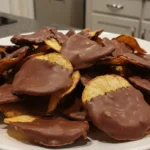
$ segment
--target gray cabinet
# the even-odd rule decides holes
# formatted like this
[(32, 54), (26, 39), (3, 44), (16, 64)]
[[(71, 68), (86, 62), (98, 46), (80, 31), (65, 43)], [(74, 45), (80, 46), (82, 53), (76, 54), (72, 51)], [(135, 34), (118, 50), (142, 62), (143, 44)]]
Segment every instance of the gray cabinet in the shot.
[(93, 13), (92, 16), (92, 28), (95, 29), (99, 29), (97, 28), (103, 29), (108, 32), (118, 33), (123, 34), (125, 33), (130, 34), (134, 36), (138, 36), (139, 25), (139, 21), (138, 20), (125, 18), (112, 16), (108, 15), (100, 14)]
[(142, 38), (142, 39), (150, 41), (150, 22), (146, 21), (143, 21), (142, 24), (142, 26), (140, 38)]
[(35, 16), (37, 20), (42, 22), (49, 23), (56, 23), (62, 25), (66, 25), (81, 28), (83, 27), (83, 22), (84, 22), (83, 18), (84, 14), (84, 0), (35, 0)]
[[(122, 15), (136, 17), (140, 18), (140, 14), (142, 6), (142, 0), (91, 0), (93, 1), (92, 6), (92, 10), (95, 12), (101, 12), (117, 15)], [(134, 6), (136, 6), (136, 9), (134, 9)]]
[(150, 29), (150, 0), (86, 0), (86, 27), (89, 27), (93, 29), (104, 29), (106, 32), (110, 32), (122, 34), (129, 34), (137, 37), (144, 38), (148, 40), (150, 40), (149, 27)]
[(144, 19), (146, 20), (150, 20), (150, 1), (148, 0), (146, 2), (145, 0), (144, 9)]

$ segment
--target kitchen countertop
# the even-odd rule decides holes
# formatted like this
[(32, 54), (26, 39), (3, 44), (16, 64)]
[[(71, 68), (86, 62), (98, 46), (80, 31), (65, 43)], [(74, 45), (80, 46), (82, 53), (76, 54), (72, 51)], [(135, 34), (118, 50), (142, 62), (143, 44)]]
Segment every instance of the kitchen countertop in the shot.
[(30, 32), (35, 31), (41, 27), (44, 26), (56, 27), (58, 29), (63, 30), (67, 29), (66, 30), (73, 28), (71, 27), (65, 26), (52, 23), (53, 24), (47, 24), (40, 22), (39, 22), (36, 20), (26, 18), (10, 15), (11, 14), (0, 13), (0, 16), (7, 17), (18, 21), (15, 23), (10, 24), (6, 25), (0, 26), (0, 38), (16, 34)]

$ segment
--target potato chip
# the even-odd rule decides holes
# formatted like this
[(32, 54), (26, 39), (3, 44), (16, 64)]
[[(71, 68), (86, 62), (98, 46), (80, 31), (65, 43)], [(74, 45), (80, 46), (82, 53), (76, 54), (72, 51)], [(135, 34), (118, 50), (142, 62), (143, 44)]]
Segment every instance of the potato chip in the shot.
[[(97, 77), (89, 82), (83, 91), (82, 100), (84, 107), (87, 111), (89, 116), (90, 117), (93, 124), (99, 129), (103, 131), (108, 135), (113, 138), (119, 140), (136, 140), (142, 138), (149, 129), (150, 127), (150, 115), (149, 117), (150, 110), (149, 106), (145, 101), (143, 96), (141, 92), (129, 84), (129, 82), (120, 76), (114, 75), (103, 75), (105, 76), (101, 76)], [(132, 113), (135, 112), (137, 113)]]
[(24, 47), (23, 47), (17, 50), (11, 54), (9, 54), (4, 58), (1, 60), (0, 61), (0, 73), (4, 73), (3, 72), (10, 69), (19, 62), (22, 58), (26, 56), (27, 52), (29, 49), (30, 48), (26, 46)]
[(72, 70), (73, 70), (73, 67), (69, 60), (67, 59), (63, 56), (57, 53), (51, 53), (49, 54), (35, 57), (38, 59), (42, 60), (46, 60), (57, 64), (67, 69)]
[(132, 75), (132, 73), (131, 69), (124, 65), (125, 66), (111, 66), (111, 72), (114, 74), (121, 75), (119, 76), (126, 77), (130, 77), (128, 76)]
[(149, 75), (145, 76), (141, 76), (135, 75), (137, 76), (132, 76), (127, 79), (130, 81), (131, 85), (132, 84), (138, 89), (142, 91), (144, 91), (144, 93), (150, 93), (150, 76)]
[(18, 103), (10, 103), (6, 104), (1, 104), (0, 106), (0, 110), (5, 116), (9, 118), (18, 116), (28, 114), (29, 112), (28, 111), (22, 104)]
[(34, 96), (42, 96), (51, 95), (51, 94), (60, 90), (69, 88), (72, 84), (72, 79), (71, 77), (73, 72), (73, 68), (71, 63), (64, 57), (61, 55), (57, 53), (52, 53), (45, 55), (37, 56), (34, 58), (27, 61), (16, 74), (12, 86), (13, 84), (13, 92), (19, 95), (23, 95), (24, 94)]
[(97, 37), (105, 30), (95, 30), (97, 31), (93, 31), (89, 32), (89, 33), (91, 37), (92, 38)]
[(28, 136), (27, 136), (22, 132), (14, 128), (8, 126), (7, 134), (11, 137), (17, 140), (27, 144), (31, 143), (31, 141)]
[(127, 63), (127, 62), (120, 58), (113, 58), (109, 59), (105, 58), (107, 59), (100, 60), (98, 64), (103, 65), (123, 65)]
[(150, 57), (146, 55), (139, 55), (131, 53), (124, 53), (123, 55), (118, 58), (122, 59), (124, 62), (128, 63), (133, 64), (137, 66), (139, 66), (143, 68), (150, 69)]
[(88, 129), (89, 129), (89, 126), (87, 122), (79, 121), (71, 121), (60, 117), (56, 118), (45, 117), (37, 119), (36, 117), (32, 116), (19, 116), (21, 117), (11, 118), (4, 121), (10, 126), (20, 131), (26, 135), (32, 142), (33, 143), (38, 144), (49, 147), (52, 146), (62, 146), (66, 145), (71, 144), (75, 141), (81, 137), (86, 138)]
[(122, 42), (126, 44), (131, 47), (134, 51), (135, 52), (142, 54), (146, 53), (146, 51), (142, 48), (141, 48), (135, 38), (129, 35), (121, 35), (115, 38), (112, 39), (119, 41), (120, 42)]
[(19, 70), (24, 63), (30, 59), (34, 58), (38, 56), (44, 55), (44, 52), (38, 52), (40, 53), (36, 53), (28, 56), (23, 59), (18, 63), (17, 64), (15, 67), (16, 70)]
[(76, 34), (75, 30), (71, 29), (65, 34), (67, 37), (70, 37), (75, 34)]
[(56, 52), (60, 52), (61, 48), (61, 46), (56, 39), (52, 38), (50, 39), (45, 41), (45, 42), (49, 47), (50, 48), (54, 49)]
[(120, 76), (116, 75), (105, 75), (103, 76), (99, 76), (93, 79), (89, 82), (87, 84), (82, 94), (82, 102), (85, 103), (86, 101), (90, 101), (93, 98), (100, 95), (104, 95), (106, 93), (111, 91), (115, 91), (120, 88), (125, 87), (126, 87), (130, 86), (129, 82)]
[(36, 50), (39, 46), (37, 45), (33, 45), (33, 46)]
[(77, 85), (80, 79), (80, 75), (79, 71), (77, 71), (73, 73), (72, 77), (73, 81), (72, 85), (69, 89), (61, 91), (59, 91), (51, 95), (51, 96), (48, 107), (48, 113), (49, 113), (55, 110), (57, 106), (57, 105), (62, 98), (73, 91)]
[(8, 124), (12, 122), (31, 122), (39, 118), (35, 116), (25, 115), (22, 115), (18, 116), (9, 118), (5, 118), (4, 121), (4, 123)]
[(34, 50), (34, 53), (37, 53), (44, 52), (44, 53), (49, 51), (50, 49), (50, 47), (48, 45), (44, 44), (40, 45)]
[(101, 38), (100, 37), (97, 37), (92, 39), (93, 40), (100, 45), (103, 46), (103, 42)]
[(92, 39), (97, 37), (105, 30), (99, 30), (93, 31), (89, 28), (87, 28), (83, 29), (80, 33), (79, 31), (79, 34), (87, 37), (88, 38)]

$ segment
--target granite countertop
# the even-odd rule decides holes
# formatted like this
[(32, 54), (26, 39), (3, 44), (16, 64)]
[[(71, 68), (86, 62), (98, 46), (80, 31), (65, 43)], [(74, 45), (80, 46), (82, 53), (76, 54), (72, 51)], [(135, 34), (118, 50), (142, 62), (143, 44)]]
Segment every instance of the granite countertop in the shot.
[(29, 19), (25, 18), (11, 15), (10, 14), (0, 13), (0, 16), (7, 17), (18, 21), (15, 23), (10, 24), (6, 25), (0, 26), (0, 38), (16, 34), (30, 32), (35, 31), (41, 27), (44, 26), (56, 27), (58, 29), (63, 30), (67, 30), (72, 28), (72, 27), (60, 25), (52, 23), (53, 24), (46, 24), (41, 22), (35, 21), (37, 20)]

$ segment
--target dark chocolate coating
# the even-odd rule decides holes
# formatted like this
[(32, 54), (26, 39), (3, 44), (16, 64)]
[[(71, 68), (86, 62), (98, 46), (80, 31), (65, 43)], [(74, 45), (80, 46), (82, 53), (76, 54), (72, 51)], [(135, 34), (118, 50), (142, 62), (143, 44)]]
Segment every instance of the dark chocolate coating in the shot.
[(93, 41), (79, 34), (78, 34), (71, 36), (67, 41), (67, 42), (63, 44), (61, 51), (62, 55), (63, 55), (70, 60), (70, 61), (73, 65), (75, 69), (81, 69), (89, 67), (95, 64), (101, 58), (106, 56), (110, 54), (114, 51), (114, 46), (111, 42), (111, 41), (105, 38), (104, 40), (103, 38), (103, 44), (106, 46), (102, 47), (100, 45)]
[(87, 135), (88, 127), (89, 129), (88, 123), (84, 122), (75, 121), (71, 121), (61, 118), (56, 118), (52, 119), (48, 118), (43, 118), (35, 120), (32, 122), (25, 123), (19, 122), (10, 123), (10, 125), (20, 130), (32, 140), (36, 143), (46, 146), (61, 146), (71, 144), (76, 140), (81, 137), (83, 136), (86, 137)]
[(54, 38), (61, 44), (65, 42), (68, 38), (63, 33), (57, 32), (57, 29), (48, 27), (43, 27), (39, 29), (39, 30), (32, 34), (28, 35), (15, 35), (11, 38), (11, 42), (15, 44), (21, 45), (30, 44), (41, 44), (45, 42), (43, 41), (50, 39), (50, 38)]
[(121, 88), (115, 91), (111, 91), (102, 96), (98, 96), (94, 98), (89, 101), (85, 102), (84, 106), (87, 110), (90, 117), (95, 126), (102, 130), (106, 133), (111, 137), (118, 140), (137, 140), (143, 137), (150, 127), (150, 107), (146, 102), (143, 97), (142, 93), (133, 87), (131, 86), (127, 88)]
[(134, 85), (141, 90), (143, 90), (149, 93), (150, 93), (150, 76), (144, 76), (146, 77), (142, 76), (144, 77), (136, 76), (132, 76), (134, 77), (129, 77), (129, 81)]
[(3, 104), (13, 102), (19, 101), (19, 98), (15, 95), (13, 95), (12, 90), (12, 85), (10, 84), (5, 84), (1, 86), (0, 87), (0, 104)]
[(13, 92), (19, 95), (24, 94), (36, 96), (42, 96), (49, 95), (59, 90), (69, 88), (72, 84), (72, 71), (68, 70), (57, 64), (52, 62), (34, 58), (32, 59), (31, 59), (25, 63), (24, 64), (16, 75), (15, 75), (13, 83)]

